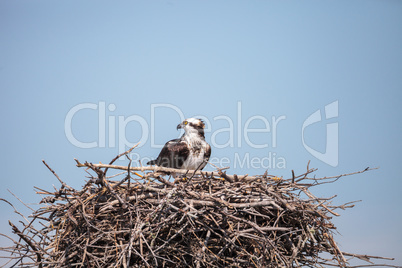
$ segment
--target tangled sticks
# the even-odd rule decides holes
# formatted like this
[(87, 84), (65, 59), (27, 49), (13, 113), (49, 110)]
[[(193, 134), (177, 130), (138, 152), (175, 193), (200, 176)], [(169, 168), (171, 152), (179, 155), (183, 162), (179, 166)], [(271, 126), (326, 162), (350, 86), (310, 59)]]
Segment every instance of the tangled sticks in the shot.
[[(82, 163), (76, 160), (77, 166), (89, 169), (90, 178), (81, 190), (75, 190), (60, 179), (54, 171), (44, 162), (61, 183), (61, 187), (52, 192), (37, 188), (37, 193), (45, 196), (41, 202), (44, 206), (34, 212), (31, 220), (19, 228), (10, 222), (14, 233), (19, 236), (19, 240), (12, 240), (14, 245), (0, 249), (13, 254), (9, 258), (10, 263), (16, 266), (33, 267), (291, 267), (298, 266), (321, 267), (325, 265), (347, 267), (349, 258), (357, 258), (367, 261), (378, 257), (345, 253), (339, 249), (332, 236), (334, 226), (330, 221), (332, 216), (338, 215), (334, 210), (354, 207), (351, 203), (338, 206), (331, 205), (332, 198), (317, 198), (310, 191), (310, 187), (332, 182), (345, 175), (317, 179), (308, 176), (316, 170), (307, 168), (307, 173), (285, 180), (266, 174), (259, 176), (244, 176), (228, 175), (220, 169), (215, 172), (197, 172), (154, 167), (131, 167), (131, 160), (128, 167), (102, 164)], [(113, 169), (126, 171), (107, 177), (107, 171)]]

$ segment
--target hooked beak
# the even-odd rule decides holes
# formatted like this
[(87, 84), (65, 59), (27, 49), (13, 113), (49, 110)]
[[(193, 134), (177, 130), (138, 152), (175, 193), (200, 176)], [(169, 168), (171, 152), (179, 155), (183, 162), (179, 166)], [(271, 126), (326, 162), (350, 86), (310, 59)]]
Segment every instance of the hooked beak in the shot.
[(177, 125), (177, 130), (178, 130), (183, 128), (183, 124), (181, 123)]

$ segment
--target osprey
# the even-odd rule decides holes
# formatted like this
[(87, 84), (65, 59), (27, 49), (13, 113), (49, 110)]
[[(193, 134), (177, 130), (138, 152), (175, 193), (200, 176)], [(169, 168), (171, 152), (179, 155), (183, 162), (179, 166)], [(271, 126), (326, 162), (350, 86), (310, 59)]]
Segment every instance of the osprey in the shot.
[(180, 139), (174, 139), (167, 142), (161, 151), (157, 159), (149, 161), (147, 165), (156, 165), (164, 167), (192, 170), (202, 170), (207, 163), (211, 154), (211, 146), (205, 141), (204, 130), (205, 125), (201, 119), (190, 118), (185, 120), (177, 126), (177, 130), (183, 128), (185, 132)]

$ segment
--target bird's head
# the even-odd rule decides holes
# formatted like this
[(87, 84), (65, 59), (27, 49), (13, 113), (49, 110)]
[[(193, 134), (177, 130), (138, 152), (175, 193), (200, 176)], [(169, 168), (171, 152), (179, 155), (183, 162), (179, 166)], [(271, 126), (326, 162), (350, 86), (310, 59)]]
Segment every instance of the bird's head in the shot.
[(177, 129), (184, 129), (185, 133), (189, 135), (194, 134), (198, 134), (204, 137), (204, 130), (205, 126), (204, 122), (200, 119), (194, 118), (190, 118), (186, 119), (181, 123), (177, 126)]

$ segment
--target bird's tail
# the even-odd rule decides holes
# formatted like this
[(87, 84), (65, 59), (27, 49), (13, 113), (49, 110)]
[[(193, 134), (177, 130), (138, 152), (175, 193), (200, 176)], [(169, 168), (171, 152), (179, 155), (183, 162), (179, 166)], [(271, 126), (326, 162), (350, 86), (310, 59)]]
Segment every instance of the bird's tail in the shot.
[(156, 160), (152, 160), (148, 162), (147, 161), (147, 165), (155, 165), (156, 164)]

